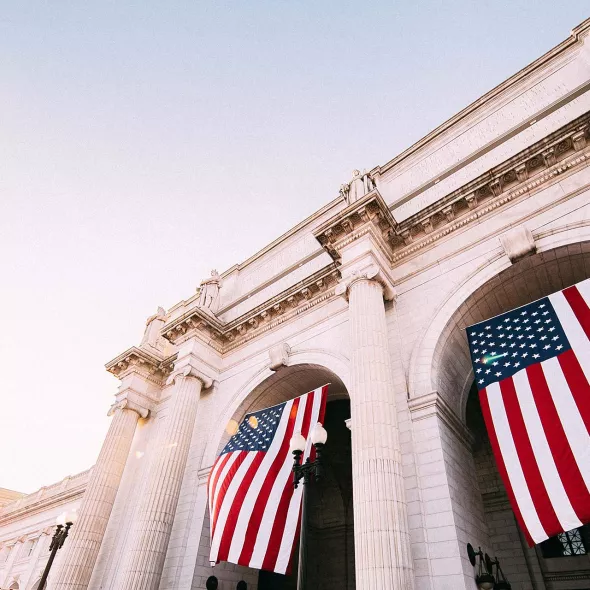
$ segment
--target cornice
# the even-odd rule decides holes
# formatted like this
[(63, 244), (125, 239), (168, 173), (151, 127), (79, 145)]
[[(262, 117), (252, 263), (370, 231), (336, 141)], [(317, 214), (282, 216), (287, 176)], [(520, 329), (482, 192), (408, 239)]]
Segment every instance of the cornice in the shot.
[(275, 296), (236, 319), (224, 324), (212, 316), (206, 315), (198, 308), (194, 308), (164, 327), (163, 336), (177, 345), (193, 337), (199, 338), (221, 354), (229, 352), (254, 338), (288, 320), (307, 311), (333, 296), (335, 287), (340, 276), (335, 264), (331, 264)]
[(172, 369), (173, 357), (165, 358), (159, 355), (149, 352), (142, 348), (133, 346), (105, 365), (108, 372), (121, 379), (130, 373), (136, 372), (148, 380), (160, 385), (164, 382)]
[(587, 33), (590, 28), (590, 19), (587, 19), (573, 29), (569, 37), (524, 68), (485, 94), (436, 128), (417, 142), (386, 163), (376, 167), (370, 172), (371, 175), (382, 174), (406, 160), (447, 131), (476, 112), (482, 107), (518, 84), (527, 77), (547, 66), (552, 61), (572, 47), (579, 46), (583, 43), (582, 39)]
[(338, 266), (340, 263), (342, 250), (351, 243), (369, 233), (378, 244), (381, 250), (390, 262), (396, 244), (403, 243), (400, 233), (400, 227), (393, 217), (387, 205), (377, 189), (373, 189), (360, 199), (354, 202), (328, 220), (314, 231), (314, 236), (333, 259)]
[(52, 506), (63, 504), (82, 497), (87, 487), (87, 480), (84, 483), (56, 494), (42, 498), (37, 502), (26, 504), (11, 511), (0, 514), (0, 527), (4, 526), (13, 521), (23, 518), (27, 518), (33, 515), (46, 510)]
[[(543, 577), (548, 581), (554, 582), (563, 581), (571, 581), (582, 580), (586, 581), (590, 579), (590, 569), (584, 569), (582, 570), (576, 570), (552, 572), (543, 572)], [(573, 558), (580, 557), (587, 559), (587, 556), (586, 555), (582, 556), (569, 556)]]
[(415, 398), (408, 399), (408, 406), (412, 421), (417, 421), (429, 418), (434, 415), (438, 416), (441, 420), (457, 437), (467, 448), (472, 449), (474, 438), (468, 428), (460, 419), (446, 401), (442, 398), (438, 392), (435, 391)]
[(586, 113), (498, 166), (490, 170), (399, 224), (398, 230), (404, 241), (404, 245), (395, 249), (391, 259), (394, 264), (433, 244), (453, 232), (479, 220), (504, 205), (529, 194), (551, 179), (586, 164), (589, 157), (587, 148), (590, 136), (590, 113)]

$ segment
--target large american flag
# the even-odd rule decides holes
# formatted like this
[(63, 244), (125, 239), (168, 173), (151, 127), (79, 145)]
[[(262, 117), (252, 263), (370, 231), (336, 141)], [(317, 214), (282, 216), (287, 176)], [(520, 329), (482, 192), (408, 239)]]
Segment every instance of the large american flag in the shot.
[(578, 284), (519, 308), (468, 328), (467, 333), (481, 406), (498, 468), (517, 519), (531, 546), (563, 531), (568, 531), (590, 521), (590, 279)]
[(291, 560), (298, 536), (303, 485), (294, 490), (292, 472), (293, 458), (289, 450), (290, 438), (298, 431), (308, 440), (303, 460), (310, 456), (313, 461), (315, 451), (308, 438), (311, 428), (318, 422), (323, 422), (328, 386), (326, 385), (304, 395), (284, 403), (246, 415), (236, 432), (224, 448), (214, 464), (209, 479), (208, 487), (211, 524), (211, 546), (210, 561), (214, 564), (223, 561), (284, 574), (290, 571)]

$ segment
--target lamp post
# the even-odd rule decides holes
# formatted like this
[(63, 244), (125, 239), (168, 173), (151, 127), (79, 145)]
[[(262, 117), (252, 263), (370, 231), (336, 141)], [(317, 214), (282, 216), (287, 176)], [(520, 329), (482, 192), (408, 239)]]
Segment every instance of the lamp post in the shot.
[[(479, 548), (476, 552), (470, 542), (467, 546), (467, 552), (470, 563), (475, 567), (477, 566), (477, 571), (475, 579), (477, 586), (479, 590), (511, 590), (511, 585), (506, 579), (500, 566), (499, 560), (496, 558), (493, 560)], [(496, 574), (494, 577), (493, 570), (496, 566)]]
[(497, 557), (493, 560), (485, 553), (485, 559), (487, 568), (489, 572), (493, 574), (493, 568), (496, 567), (496, 572), (494, 590), (511, 590), (511, 585), (506, 579), (500, 565), (499, 561)]
[(51, 553), (47, 564), (38, 585), (39, 590), (44, 590), (49, 573), (55, 559), (57, 552), (63, 545), (71, 527), (76, 521), (78, 516), (76, 511), (63, 512), (58, 518), (57, 516), (56, 523), (57, 527), (53, 537), (49, 548)]
[(306, 527), (307, 513), (307, 485), (313, 481), (318, 481), (323, 475), (322, 452), (327, 439), (327, 432), (319, 421), (313, 428), (310, 438), (316, 452), (316, 458), (312, 462), (308, 456), (304, 464), (302, 461), (303, 455), (307, 446), (307, 442), (300, 432), (294, 434), (290, 442), (290, 449), (294, 456), (293, 475), (293, 485), (296, 490), (303, 479), (301, 523), (299, 554), (298, 579), (297, 586), (298, 590), (305, 590), (307, 583), (306, 575), (307, 549)]

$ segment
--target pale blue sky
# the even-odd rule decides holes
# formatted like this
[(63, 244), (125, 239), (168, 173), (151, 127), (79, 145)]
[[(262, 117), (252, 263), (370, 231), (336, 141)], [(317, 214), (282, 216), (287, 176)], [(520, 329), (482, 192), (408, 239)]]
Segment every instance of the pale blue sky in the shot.
[(0, 14), (0, 298), (3, 333), (0, 348), (2, 379), (0, 486), (29, 492), (93, 465), (108, 425), (106, 414), (118, 382), (104, 371), (104, 363), (140, 340), (146, 316), (191, 294), (213, 266), (221, 271), (241, 261), (337, 195), (338, 188), (355, 167), (368, 168), (388, 160), (469, 103), (567, 37), (571, 29), (590, 15), (588, 0), (559, 2), (545, 0), (414, 2), (257, 1), (241, 2), (26, 2), (3, 2)]

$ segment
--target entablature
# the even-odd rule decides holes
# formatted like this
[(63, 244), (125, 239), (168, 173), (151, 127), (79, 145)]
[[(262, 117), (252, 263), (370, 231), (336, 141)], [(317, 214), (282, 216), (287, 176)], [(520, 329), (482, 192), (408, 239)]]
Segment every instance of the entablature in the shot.
[(400, 223), (398, 228), (405, 244), (395, 249), (392, 258), (394, 264), (472, 222), (477, 221), (501, 207), (536, 190), (553, 178), (587, 164), (588, 158), (587, 150), (590, 140), (590, 113), (586, 113), (497, 166), (481, 175)]
[(215, 317), (195, 307), (163, 327), (163, 336), (177, 346), (195, 335), (221, 354), (227, 353), (250, 340), (286, 321), (308, 310), (332, 296), (340, 275), (335, 264), (331, 264), (249, 311), (236, 319), (224, 324)]
[[(164, 325), (162, 335), (176, 346), (195, 336), (220, 354), (227, 353), (280, 324), (291, 319), (333, 296), (341, 276), (341, 252), (354, 242), (368, 235), (391, 267), (424, 248), (433, 247), (438, 240), (494, 212), (499, 208), (519, 198), (525, 198), (555, 177), (585, 165), (590, 161), (590, 113), (586, 113), (513, 157), (483, 174), (411, 217), (398, 223), (376, 187), (317, 227), (313, 234), (332, 259), (332, 263), (226, 324), (213, 314), (196, 306)], [(109, 364), (128, 363), (129, 350)], [(143, 357), (131, 355), (131, 362), (145, 362), (145, 353)], [(161, 358), (156, 366), (158, 370), (164, 370), (165, 362)]]

